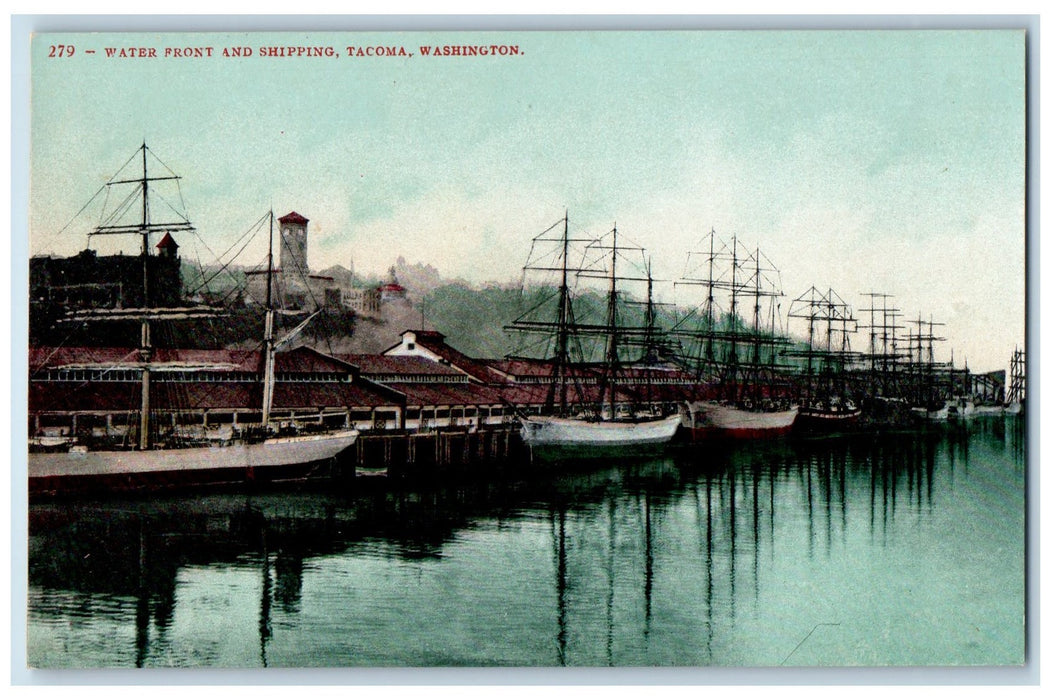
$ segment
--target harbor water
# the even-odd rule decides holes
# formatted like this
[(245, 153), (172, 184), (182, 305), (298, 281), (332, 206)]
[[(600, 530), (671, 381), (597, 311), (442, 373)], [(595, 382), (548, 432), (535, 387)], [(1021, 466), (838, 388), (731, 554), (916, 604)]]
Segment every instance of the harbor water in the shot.
[(1025, 655), (1025, 547), (1026, 469), (1023, 420), (1007, 417), (884, 435), (683, 447), (661, 457), (542, 464), (422, 480), (373, 480), (347, 491), (311, 490), (41, 502), (29, 506), (27, 658), (34, 668), (433, 666), (777, 666), (1020, 665)]

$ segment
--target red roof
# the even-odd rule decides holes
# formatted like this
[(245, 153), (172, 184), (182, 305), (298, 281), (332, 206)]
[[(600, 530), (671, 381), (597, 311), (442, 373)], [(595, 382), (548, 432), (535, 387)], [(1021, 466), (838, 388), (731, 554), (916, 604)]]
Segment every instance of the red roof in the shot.
[[(90, 366), (133, 365), (140, 362), (139, 350), (135, 348), (42, 347), (29, 349), (29, 368), (31, 374), (46, 369), (74, 366)], [(198, 366), (214, 366), (215, 371), (261, 372), (262, 352), (257, 350), (187, 349), (155, 348), (150, 359), (156, 364)], [(300, 346), (291, 350), (275, 353), (275, 371), (281, 373), (331, 373), (354, 374), (354, 367), (341, 359), (325, 354), (307, 346)]]
[(498, 405), (503, 402), (498, 392), (492, 389), (475, 384), (411, 383), (392, 382), (384, 385), (398, 390), (406, 396), (406, 406), (415, 406)]
[[(67, 367), (72, 365), (87, 366), (93, 365), (106, 366), (122, 364), (131, 365), (141, 362), (138, 348), (116, 347), (95, 348), (91, 347), (35, 347), (28, 350), (28, 366), (31, 375), (43, 369)], [(178, 349), (158, 348), (153, 351), (152, 360), (160, 364), (215, 365), (234, 371), (260, 371), (260, 353), (256, 351), (213, 349)]]
[(309, 220), (298, 213), (293, 211), (283, 216), (278, 219), (280, 223), (306, 224)]
[(176, 243), (174, 239), (169, 232), (166, 232), (164, 236), (156, 246), (158, 249), (173, 248), (178, 248), (178, 244)]
[(348, 374), (353, 373), (354, 368), (348, 363), (307, 346), (300, 346), (291, 350), (275, 353), (275, 373), (335, 373)]
[[(133, 412), (138, 410), (141, 402), (141, 385), (137, 382), (34, 382), (29, 385), (29, 410), (33, 412)], [(177, 382), (156, 382), (151, 385), (150, 396), (151, 407), (155, 410), (197, 411), (202, 410), (240, 410), (257, 411), (261, 409), (262, 385), (256, 382)], [(276, 382), (273, 406), (275, 410), (315, 410), (319, 408), (371, 407), (401, 405), (401, 397), (391, 392), (379, 392), (368, 386), (335, 382)]]
[(316, 409), (320, 407), (334, 408), (353, 407), (370, 407), (399, 405), (401, 401), (372, 390), (368, 387), (357, 384), (346, 384), (331, 382), (306, 383), (294, 382), (277, 382), (274, 388), (274, 409)]
[[(485, 361), (492, 369), (505, 374), (512, 378), (519, 380), (526, 378), (541, 378), (554, 376), (554, 361), (524, 358), (515, 358), (513, 359), (493, 360)], [(600, 375), (594, 368), (586, 367), (567, 367), (566, 376), (588, 377), (594, 379)]]

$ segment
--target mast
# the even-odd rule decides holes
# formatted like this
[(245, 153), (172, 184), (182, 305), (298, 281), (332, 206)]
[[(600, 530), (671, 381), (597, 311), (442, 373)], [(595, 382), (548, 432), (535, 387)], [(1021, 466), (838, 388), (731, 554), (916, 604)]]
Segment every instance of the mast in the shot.
[[(607, 346), (605, 364), (604, 390), (608, 389), (610, 396), (610, 418), (615, 420), (616, 388), (616, 374), (619, 361), (617, 342), (617, 326), (616, 313), (617, 295), (616, 278), (617, 242), (617, 229), (615, 223), (612, 232), (612, 251), (610, 269), (610, 283), (607, 304)], [(600, 395), (599, 399), (600, 409), (604, 397)]]
[(262, 416), (262, 424), (265, 429), (269, 425), (272, 406), (274, 387), (274, 374), (275, 352), (273, 329), (274, 313), (272, 295), (273, 253), (273, 239), (274, 217), (272, 208), (269, 214), (270, 229), (268, 249), (267, 268), (266, 311), (264, 333), (264, 362)]
[[(755, 256), (755, 280), (753, 322), (753, 342), (750, 374), (752, 378), (750, 382), (749, 391), (753, 401), (757, 403), (762, 400), (761, 373), (761, 351), (762, 341), (761, 318), (761, 294), (760, 250), (757, 246)], [(773, 330), (773, 319), (771, 315), (771, 333)]]
[(753, 317), (753, 347), (752, 362), (755, 367), (760, 366), (760, 349), (761, 343), (760, 312), (761, 306), (760, 301), (761, 297), (760, 280), (760, 263), (759, 250), (757, 247), (755, 258), (755, 287)]
[(646, 400), (652, 407), (653, 401), (653, 367), (659, 362), (661, 353), (656, 338), (656, 311), (653, 296), (653, 283), (651, 263), (652, 259), (647, 256), (646, 261), (647, 293), (645, 317), (645, 331), (643, 353), (642, 357), (645, 375)]
[(738, 386), (737, 327), (737, 299), (738, 295), (737, 274), (738, 261), (737, 256), (737, 237), (734, 233), (732, 243), (731, 283), (730, 318), (730, 347), (727, 359), (729, 365), (732, 384), (731, 388), (733, 400), (737, 402), (740, 398)]
[[(568, 383), (573, 380), (571, 362), (571, 344), (582, 327), (574, 320), (573, 301), (570, 286), (570, 272), (580, 274), (580, 268), (569, 265), (570, 243), (590, 243), (591, 239), (571, 238), (569, 234), (567, 209), (565, 215), (533, 239), (529, 255), (523, 269), (523, 294), (526, 287), (526, 277), (528, 273), (552, 274), (557, 276), (546, 289), (554, 289), (553, 295), (542, 290), (540, 299), (504, 329), (512, 332), (538, 335), (544, 338), (549, 350), (543, 358), (550, 366), (550, 378), (544, 408), (564, 417), (569, 411)], [(604, 331), (604, 325), (595, 324), (588, 327), (590, 332), (597, 333)], [(557, 308), (551, 309), (552, 303), (557, 304)]]
[[(715, 280), (714, 275), (715, 253), (714, 247), (715, 231), (713, 226), (710, 236), (710, 247), (708, 261), (706, 312), (706, 327), (707, 335), (705, 349), (705, 371), (710, 373), (714, 366), (715, 357), (714, 352), (714, 292)], [(700, 378), (700, 371), (697, 376)]]
[(651, 263), (651, 258), (647, 258), (646, 263), (647, 289), (646, 296), (645, 329), (643, 357), (647, 365), (659, 360), (659, 350), (657, 346), (656, 331), (656, 310), (653, 295), (653, 283)]
[[(141, 321), (140, 355), (143, 366), (141, 377), (141, 396), (139, 438), (139, 449), (146, 450), (149, 446), (150, 374), (150, 363), (152, 354), (149, 319), (144, 315)], [(142, 157), (142, 174), (141, 185), (142, 191), (141, 254), (143, 269), (143, 294), (142, 305), (144, 309), (149, 308), (148, 286), (149, 268), (149, 239), (148, 176), (146, 154), (146, 144), (144, 140), (141, 147)]]
[(560, 415), (566, 415), (567, 387), (566, 375), (568, 367), (569, 319), (569, 309), (570, 299), (568, 281), (568, 210), (566, 210), (563, 223), (562, 254), (561, 276), (559, 294), (559, 305), (557, 323), (556, 356), (556, 379), (559, 395), (558, 410)]
[[(106, 183), (106, 188), (118, 185), (136, 185), (139, 192), (133, 192), (125, 201), (129, 206), (119, 206), (110, 212), (103, 211), (104, 219), (89, 233), (89, 237), (99, 235), (137, 235), (141, 238), (140, 254), (142, 265), (141, 331), (139, 352), (142, 365), (141, 380), (141, 395), (138, 448), (144, 450), (149, 448), (150, 379), (152, 354), (151, 331), (148, 317), (151, 313), (149, 282), (150, 256), (150, 234), (163, 231), (194, 231), (193, 227), (183, 213), (173, 210), (177, 218), (161, 223), (151, 221), (151, 211), (149, 201), (150, 183), (161, 181), (179, 181), (179, 177), (158, 160), (171, 175), (151, 176), (148, 169), (148, 145), (144, 140), (136, 153), (132, 155), (117, 174)], [(121, 173), (141, 153), (141, 174), (118, 180)], [(136, 193), (141, 196), (141, 214), (138, 220), (124, 217), (132, 211), (130, 206)]]

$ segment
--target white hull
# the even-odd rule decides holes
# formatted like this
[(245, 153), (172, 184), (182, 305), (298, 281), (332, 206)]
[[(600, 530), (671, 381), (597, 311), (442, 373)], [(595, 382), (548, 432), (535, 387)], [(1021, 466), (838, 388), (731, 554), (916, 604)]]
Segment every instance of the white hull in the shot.
[(1017, 410), (1012, 411), (1010, 406), (1000, 405), (982, 405), (968, 404), (962, 409), (958, 408), (955, 412), (950, 409), (949, 416), (951, 418), (963, 419), (987, 416), (1001, 416), (1009, 414), (1018, 414)]
[(28, 475), (30, 479), (72, 477), (99, 477), (155, 475), (287, 466), (327, 460), (336, 456), (354, 443), (359, 434), (355, 429), (332, 433), (268, 439), (262, 442), (186, 448), (137, 451), (74, 451), (58, 453), (29, 453), (28, 458)]
[(944, 407), (936, 410), (919, 407), (912, 407), (911, 411), (918, 416), (933, 421), (941, 421), (948, 420), (949, 414), (949, 406)]
[(679, 416), (641, 421), (589, 421), (581, 419), (535, 416), (521, 419), (523, 441), (531, 447), (542, 446), (626, 446), (670, 442), (682, 420)]
[(997, 405), (972, 405), (970, 410), (964, 417), (998, 416), (1003, 415), (1007, 412), (1006, 407)]
[(694, 417), (694, 431), (719, 433), (735, 437), (759, 437), (779, 435), (789, 432), (793, 426), (799, 413), (798, 407), (774, 411), (752, 411), (721, 403), (709, 401), (689, 403), (690, 412)]

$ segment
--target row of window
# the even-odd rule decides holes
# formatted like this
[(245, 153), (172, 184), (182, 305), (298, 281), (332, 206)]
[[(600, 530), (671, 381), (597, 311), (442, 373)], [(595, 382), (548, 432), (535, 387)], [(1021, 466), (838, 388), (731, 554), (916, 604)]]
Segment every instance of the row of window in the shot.
[[(94, 381), (123, 382), (140, 381), (142, 372), (138, 369), (49, 369), (33, 377), (33, 381), (71, 381), (75, 382)], [(153, 379), (163, 382), (189, 382), (193, 383), (208, 382), (257, 382), (261, 379), (258, 373), (246, 372), (191, 371), (158, 371), (153, 373)], [(371, 375), (371, 380), (379, 382), (389, 382), (443, 384), (467, 384), (467, 377), (460, 375)], [(334, 372), (315, 373), (278, 373), (275, 380), (284, 382), (349, 383), (353, 380), (349, 374)], [(651, 384), (667, 385), (690, 384), (690, 380), (667, 378), (657, 378), (645, 382)], [(524, 377), (518, 381), (522, 384), (551, 384), (554, 380), (549, 377)], [(573, 381), (590, 385), (599, 383), (597, 379), (588, 378)]]
[[(636, 379), (625, 377), (618, 379), (618, 383), (627, 384), (674, 385), (694, 385), (695, 380), (687, 378), (672, 378), (664, 377), (647, 379), (643, 378)], [(534, 384), (547, 385), (555, 383), (555, 378), (551, 376), (528, 376), (517, 378), (516, 384)], [(567, 383), (574, 384), (595, 385), (599, 384), (599, 378), (566, 379)]]
[[(139, 369), (51, 369), (42, 372), (32, 378), (35, 381), (78, 382), (139, 382), (143, 372)], [(217, 383), (236, 382), (260, 382), (260, 374), (250, 372), (186, 371), (182, 372), (158, 371), (152, 374), (152, 379), (159, 382)], [(349, 383), (352, 379), (349, 374), (331, 372), (306, 374), (290, 373), (277, 373), (276, 381), (295, 382), (320, 382), (329, 383), (338, 382)]]
[(468, 384), (469, 381), (466, 375), (404, 375), (391, 374), (387, 375), (368, 375), (370, 380), (382, 383), (409, 383), (420, 384), (424, 383), (431, 384), (437, 383), (452, 384)]

